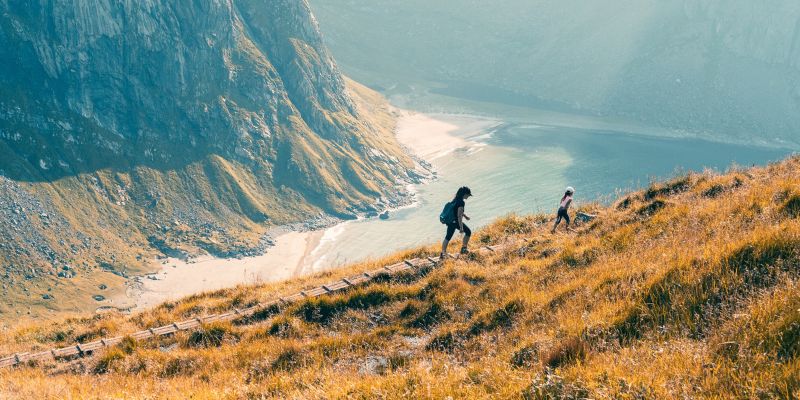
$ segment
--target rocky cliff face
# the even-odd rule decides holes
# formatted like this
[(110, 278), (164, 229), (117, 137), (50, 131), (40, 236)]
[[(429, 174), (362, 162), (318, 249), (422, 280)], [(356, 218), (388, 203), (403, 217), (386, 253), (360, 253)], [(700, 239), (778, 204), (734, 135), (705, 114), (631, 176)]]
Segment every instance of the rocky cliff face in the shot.
[[(268, 226), (302, 221), (322, 213), (347, 217), (399, 199), (395, 186), (407, 180), (410, 163), (391, 135), (391, 127), (377, 122), (375, 107), (367, 112), (357, 92), (350, 89), (324, 45), (315, 20), (305, 0), (152, 0), (130, 1), (92, 0), (0, 0), (0, 99), (0, 216), (4, 246), (0, 250), (0, 264), (8, 279), (22, 284), (5, 286), (6, 295), (28, 291), (16, 300), (38, 299), (36, 292), (54, 285), (36, 277), (55, 277), (64, 270), (91, 277), (95, 265), (121, 276), (141, 268), (155, 247), (201, 249), (228, 255), (264, 248), (260, 236)], [(29, 269), (31, 278), (14, 280)]]

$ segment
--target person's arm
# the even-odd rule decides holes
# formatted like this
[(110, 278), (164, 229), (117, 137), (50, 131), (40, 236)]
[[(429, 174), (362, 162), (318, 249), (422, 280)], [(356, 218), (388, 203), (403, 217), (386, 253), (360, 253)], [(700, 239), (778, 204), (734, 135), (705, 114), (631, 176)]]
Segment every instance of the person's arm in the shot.
[(464, 207), (459, 207), (457, 215), (458, 215), (457, 221), (459, 226), (459, 231), (463, 232), (464, 229), (463, 226), (464, 211)]
[(569, 209), (569, 206), (570, 208), (572, 202), (572, 198), (570, 197), (567, 201), (566, 206), (565, 204), (565, 209)]

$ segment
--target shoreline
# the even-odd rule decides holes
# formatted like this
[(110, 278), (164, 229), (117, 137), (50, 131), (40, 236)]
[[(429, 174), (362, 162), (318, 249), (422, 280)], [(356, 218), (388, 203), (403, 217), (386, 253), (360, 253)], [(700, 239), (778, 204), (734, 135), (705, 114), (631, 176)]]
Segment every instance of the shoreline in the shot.
[(396, 133), (397, 141), (410, 150), (413, 154), (430, 163), (459, 149), (467, 148), (479, 144), (476, 139), (486, 135), (486, 131), (496, 129), (504, 124), (501, 120), (485, 117), (462, 114), (443, 114), (439, 113), (429, 114), (404, 110), (400, 110)]
[[(174, 258), (153, 260), (160, 265), (156, 272), (132, 278), (128, 283), (125, 298), (113, 300), (118, 310), (142, 311), (167, 301), (199, 293), (243, 285), (281, 281), (337, 267), (325, 264), (327, 256), (323, 245), (335, 242), (338, 235), (350, 221), (342, 221), (326, 228), (315, 230), (303, 230), (286, 227), (284, 232), (274, 237), (275, 245), (269, 248), (264, 255), (234, 259), (215, 258), (209, 254), (184, 261)], [(459, 149), (474, 148), (480, 144), (474, 139), (491, 129), (502, 125), (502, 121), (478, 116), (451, 114), (426, 114), (396, 109), (398, 119), (394, 137), (415, 157), (428, 164)], [(416, 200), (389, 210), (390, 212), (417, 206)], [(408, 191), (413, 194), (417, 185), (409, 184)]]
[(206, 255), (186, 261), (174, 258), (159, 259), (161, 267), (158, 272), (135, 278), (129, 288), (133, 293), (127, 294), (134, 303), (132, 311), (141, 311), (155, 306), (165, 301), (176, 299), (194, 294), (249, 284), (257, 284), (278, 281), (298, 276), (302, 271), (312, 250), (318, 245), (324, 231), (316, 230), (303, 232), (291, 231), (275, 237), (275, 245), (262, 255), (237, 259), (224, 259)]

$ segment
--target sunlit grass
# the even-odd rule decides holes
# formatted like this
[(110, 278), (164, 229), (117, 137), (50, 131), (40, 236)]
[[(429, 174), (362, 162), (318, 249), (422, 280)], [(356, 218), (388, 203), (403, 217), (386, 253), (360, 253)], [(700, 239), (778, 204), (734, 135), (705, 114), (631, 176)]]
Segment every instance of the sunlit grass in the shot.
[[(0, 392), (19, 397), (52, 398), (130, 397), (261, 398), (695, 398), (796, 398), (800, 393), (800, 273), (800, 221), (795, 210), (800, 182), (800, 158), (771, 166), (719, 175), (709, 172), (685, 176), (633, 193), (609, 207), (591, 206), (601, 217), (573, 233), (550, 234), (547, 216), (508, 216), (475, 234), (481, 246), (516, 241), (517, 250), (448, 261), (434, 270), (388, 278), (330, 296), (306, 300), (241, 321), (206, 326), (198, 330), (140, 342), (128, 341), (93, 357), (66, 362), (50, 362), (0, 371)], [(289, 282), (231, 289), (188, 297), (131, 317), (116, 315), (68, 320), (57, 324), (22, 326), (0, 339), (2, 352), (50, 348), (88, 338), (128, 333), (143, 328), (236, 307), (242, 307), (406, 258), (436, 252), (433, 245), (383, 259)]]

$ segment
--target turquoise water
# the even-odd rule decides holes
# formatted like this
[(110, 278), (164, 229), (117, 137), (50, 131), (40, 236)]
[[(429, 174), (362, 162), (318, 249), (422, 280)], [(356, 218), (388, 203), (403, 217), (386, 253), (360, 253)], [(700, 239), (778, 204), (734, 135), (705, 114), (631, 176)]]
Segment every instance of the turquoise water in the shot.
[(467, 201), (466, 214), (473, 219), (467, 223), (474, 230), (508, 213), (525, 214), (539, 212), (554, 212), (566, 186), (574, 186), (576, 190), (575, 202), (612, 201), (622, 192), (647, 186), (651, 180), (668, 178), (687, 171), (701, 171), (706, 168), (723, 171), (734, 165), (744, 166), (759, 165), (785, 158), (792, 151), (711, 142), (694, 139), (672, 139), (597, 130), (527, 125), (514, 125), (496, 129), (477, 145), (461, 149), (432, 161), (440, 177), (436, 181), (416, 187), (419, 203), (414, 207), (392, 212), (389, 220), (372, 219), (345, 223), (329, 230), (312, 256), (318, 259), (313, 269), (318, 270), (338, 266), (368, 258), (376, 258), (399, 250), (442, 241), (445, 227), (438, 222), (438, 215), (444, 204), (452, 198), (457, 188), (462, 185), (470, 186), (475, 196)]

